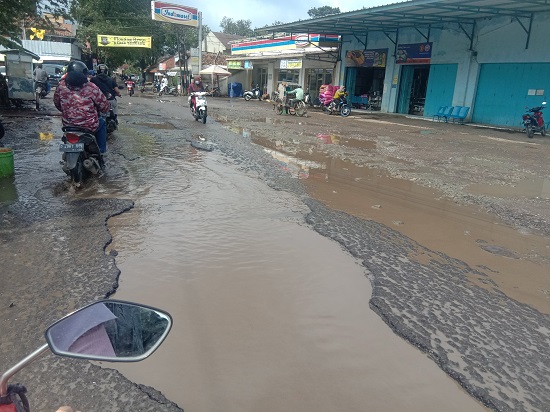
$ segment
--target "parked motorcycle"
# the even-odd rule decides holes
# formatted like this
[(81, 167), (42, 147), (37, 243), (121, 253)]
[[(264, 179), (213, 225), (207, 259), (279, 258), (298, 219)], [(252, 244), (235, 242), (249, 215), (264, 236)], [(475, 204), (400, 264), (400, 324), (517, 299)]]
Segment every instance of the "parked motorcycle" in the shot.
[(528, 137), (529, 138), (533, 138), (535, 133), (540, 133), (543, 137), (546, 133), (542, 110), (545, 108), (546, 102), (543, 102), (541, 106), (530, 108), (526, 107), (526, 113), (522, 115), (523, 120), (523, 124)]
[(30, 412), (30, 404), (25, 394), (28, 390), (21, 384), (8, 385), (10, 378), (49, 350), (59, 356), (99, 361), (118, 362), (134, 362), (143, 360), (148, 357), (157, 349), (167, 336), (172, 326), (172, 319), (169, 313), (150, 307), (134, 303), (114, 300), (102, 300), (80, 309), (57, 321), (48, 328), (45, 333), (46, 343), (4, 373), (0, 379), (0, 411), (13, 412)]
[(72, 126), (66, 126), (62, 128), (63, 132), (62, 143), (59, 150), (63, 153), (61, 162), (63, 171), (69, 176), (77, 187), (81, 185), (85, 179), (92, 175), (99, 175), (104, 167), (104, 162), (97, 143), (94, 133), (86, 129)]
[[(191, 112), (196, 121), (202, 120), (203, 124), (206, 123), (207, 115), (207, 103), (206, 96), (209, 92), (194, 92), (190, 94), (189, 100)], [(195, 96), (195, 106), (191, 102), (191, 96)]]
[(255, 85), (257, 86), (250, 91), (244, 91), (243, 96), (246, 101), (250, 101), (252, 99), (257, 99), (261, 101), (262, 99), (262, 91), (259, 86), (260, 85)]
[(348, 104), (346, 95), (340, 98), (338, 103), (335, 102), (335, 100), (331, 100), (327, 105), (323, 105), (323, 110), (328, 112), (329, 115), (333, 113), (333, 112), (340, 113), (341, 116), (346, 117), (351, 114), (351, 108)]
[(178, 96), (179, 94), (178, 90), (176, 86), (166, 86), (158, 92), (158, 95), (159, 97), (163, 95), (163, 94), (170, 95)]

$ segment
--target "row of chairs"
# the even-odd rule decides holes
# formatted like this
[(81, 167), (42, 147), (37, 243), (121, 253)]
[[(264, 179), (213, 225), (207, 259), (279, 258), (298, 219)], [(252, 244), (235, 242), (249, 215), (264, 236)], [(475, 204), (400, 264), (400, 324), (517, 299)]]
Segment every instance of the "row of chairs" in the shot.
[(463, 124), (465, 118), (467, 117), (470, 107), (466, 106), (441, 106), (433, 117), (433, 120), (442, 121), (448, 122), (450, 118), (453, 123)]

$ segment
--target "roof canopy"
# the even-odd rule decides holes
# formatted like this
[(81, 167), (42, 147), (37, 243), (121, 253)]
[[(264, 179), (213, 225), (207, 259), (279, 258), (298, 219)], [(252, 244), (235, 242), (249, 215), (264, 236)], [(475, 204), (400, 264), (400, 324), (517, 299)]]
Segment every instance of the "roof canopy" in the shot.
[(550, 2), (538, 0), (413, 0), (378, 7), (366, 8), (361, 10), (333, 15), (274, 26), (255, 29), (262, 33), (273, 32), (313, 33), (348, 35), (359, 35), (371, 31), (394, 32), (401, 28), (409, 27), (420, 28), (440, 28), (447, 23), (468, 24), (473, 25), (475, 21), (481, 19), (508, 16), (516, 19), (526, 32), (530, 33), (530, 23), (534, 13), (550, 12)]

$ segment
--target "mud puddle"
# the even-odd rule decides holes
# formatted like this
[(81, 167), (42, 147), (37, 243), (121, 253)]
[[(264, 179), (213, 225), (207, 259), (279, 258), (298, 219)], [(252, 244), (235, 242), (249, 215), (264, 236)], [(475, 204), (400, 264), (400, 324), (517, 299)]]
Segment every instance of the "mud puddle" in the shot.
[(473, 411), (485, 410), (422, 353), (395, 335), (369, 307), (371, 288), (362, 266), (336, 244), (303, 225), (304, 206), (290, 195), (267, 188), (262, 182), (236, 171), (214, 152), (208, 153), (191, 150), (185, 157), (174, 159), (161, 154), (153, 160), (142, 159), (142, 165), (130, 172), (132, 184), (126, 190), (136, 197), (135, 209), (108, 221), (114, 240), (109, 249), (118, 251), (117, 265), (121, 270), (120, 287), (114, 298), (138, 301), (168, 310), (174, 317), (174, 327), (165, 344), (139, 368), (121, 364), (115, 367), (133, 381), (153, 386), (187, 411), (355, 411), (374, 410)]
[[(255, 136), (252, 142), (265, 146), (272, 156), (281, 162), (281, 166), (295, 177), (303, 179), (310, 195), (332, 208), (389, 226), (429, 248), (466, 262), (471, 266), (485, 273), (497, 284), (499, 289), (512, 298), (532, 306), (544, 313), (550, 313), (550, 283), (548, 277), (550, 270), (550, 246), (546, 238), (507, 226), (493, 216), (473, 207), (460, 206), (437, 191), (418, 185), (411, 181), (392, 178), (380, 169), (358, 166), (353, 163), (312, 151), (309, 146), (274, 143)], [(472, 192), (496, 196), (519, 195), (549, 197), (548, 179), (537, 179), (529, 182), (520, 182), (515, 189), (479, 186), (470, 188)], [(327, 142), (333, 144), (336, 139), (333, 135), (325, 135)]]

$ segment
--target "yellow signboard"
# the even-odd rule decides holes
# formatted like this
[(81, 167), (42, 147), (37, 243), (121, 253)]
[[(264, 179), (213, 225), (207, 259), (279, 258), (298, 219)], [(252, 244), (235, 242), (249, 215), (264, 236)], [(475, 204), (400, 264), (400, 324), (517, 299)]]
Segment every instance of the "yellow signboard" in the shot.
[(151, 37), (126, 36), (108, 35), (98, 35), (97, 37), (98, 47), (128, 47), (147, 48), (151, 48)]

